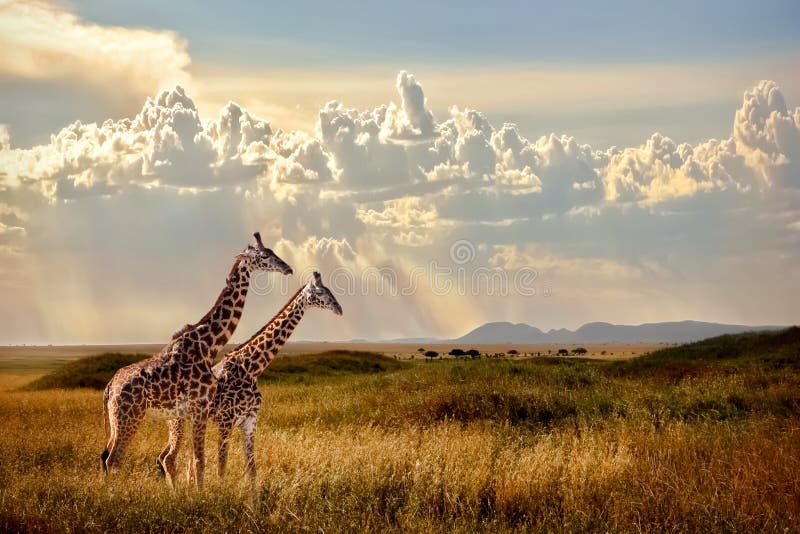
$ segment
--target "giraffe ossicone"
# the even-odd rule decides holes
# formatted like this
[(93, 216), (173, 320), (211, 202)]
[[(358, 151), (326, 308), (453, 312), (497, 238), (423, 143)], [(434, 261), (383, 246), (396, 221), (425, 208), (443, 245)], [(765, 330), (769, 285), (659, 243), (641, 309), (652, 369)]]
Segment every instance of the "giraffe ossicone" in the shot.
[[(118, 470), (127, 447), (134, 436), (141, 421), (149, 411), (158, 413), (171, 419), (190, 420), (192, 424), (192, 460), (189, 473), (198, 487), (203, 483), (205, 455), (204, 450), (206, 425), (216, 389), (216, 378), (212, 370), (213, 360), (230, 339), (241, 317), (252, 273), (257, 271), (278, 272), (287, 275), (293, 274), (291, 267), (261, 242), (260, 234), (255, 233), (257, 246), (250, 245), (236, 257), (225, 284), (214, 305), (197, 323), (185, 325), (175, 332), (161, 351), (151, 357), (118, 370), (106, 387), (104, 393), (104, 422), (108, 431), (108, 443), (101, 456), (103, 470), (106, 474)], [(164, 462), (170, 483), (174, 483), (174, 462), (167, 457)]]
[[(320, 274), (315, 272), (312, 280), (299, 289), (270, 321), (249, 339), (229, 352), (213, 369), (218, 380), (210, 417), (219, 427), (218, 472), (220, 478), (224, 477), (227, 459), (228, 440), (234, 428), (239, 426), (244, 436), (243, 443), (247, 466), (247, 474), (252, 482), (255, 478), (254, 441), (257, 417), (262, 403), (262, 396), (258, 389), (258, 378), (285, 344), (303, 317), (307, 308), (314, 307), (330, 310), (337, 315), (342, 315), (342, 308), (331, 291), (323, 285)], [(169, 425), (170, 433), (169, 442), (157, 460), (162, 464), (169, 458), (174, 458), (178, 453), (183, 433), (183, 422), (174, 418)]]

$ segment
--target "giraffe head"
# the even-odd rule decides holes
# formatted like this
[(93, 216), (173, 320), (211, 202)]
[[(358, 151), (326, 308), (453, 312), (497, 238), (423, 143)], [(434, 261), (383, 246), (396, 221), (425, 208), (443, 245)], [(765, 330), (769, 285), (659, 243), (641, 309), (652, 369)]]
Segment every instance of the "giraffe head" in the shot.
[(320, 273), (315, 271), (313, 274), (313, 279), (309, 281), (303, 291), (307, 305), (324, 309), (328, 309), (332, 311), (337, 315), (342, 315), (342, 308), (330, 290), (323, 285)]
[(264, 246), (259, 232), (255, 232), (256, 246), (248, 244), (247, 249), (240, 255), (246, 267), (252, 272), (256, 271), (279, 272), (285, 275), (289, 275), (293, 274), (293, 269), (270, 249)]

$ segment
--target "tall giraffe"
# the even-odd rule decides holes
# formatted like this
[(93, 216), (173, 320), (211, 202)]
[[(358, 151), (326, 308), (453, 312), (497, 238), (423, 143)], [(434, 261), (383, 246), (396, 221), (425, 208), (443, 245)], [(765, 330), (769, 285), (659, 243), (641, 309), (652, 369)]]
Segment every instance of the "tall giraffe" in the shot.
[(160, 352), (149, 358), (118, 370), (104, 390), (104, 421), (110, 428), (109, 441), (101, 456), (104, 473), (114, 472), (118, 469), (125, 451), (145, 414), (149, 411), (172, 418), (188, 419), (192, 421), (193, 457), (190, 466), (190, 476), (198, 487), (202, 486), (204, 470), (204, 453), (205, 431), (216, 387), (216, 380), (212, 370), (213, 360), (229, 340), (241, 317), (252, 273), (256, 271), (276, 271), (290, 276), (292, 269), (271, 250), (263, 245), (260, 234), (255, 232), (256, 246), (248, 245), (244, 251), (237, 255), (225, 285), (214, 305), (198, 323), (185, 326), (176, 332)]
[[(219, 426), (218, 470), (220, 478), (224, 477), (227, 457), (228, 440), (234, 427), (238, 426), (244, 434), (244, 448), (247, 464), (247, 472), (252, 482), (255, 478), (254, 442), (256, 422), (262, 399), (257, 386), (257, 379), (287, 341), (302, 318), (307, 307), (315, 307), (332, 310), (336, 315), (342, 315), (342, 309), (330, 290), (323, 285), (320, 274), (315, 271), (314, 278), (299, 290), (270, 321), (248, 340), (231, 351), (212, 369), (218, 378), (217, 387), (210, 416)], [(179, 420), (172, 419), (169, 426), (170, 430), (169, 443), (158, 458), (163, 465), (165, 458), (174, 458), (177, 454), (184, 428)]]

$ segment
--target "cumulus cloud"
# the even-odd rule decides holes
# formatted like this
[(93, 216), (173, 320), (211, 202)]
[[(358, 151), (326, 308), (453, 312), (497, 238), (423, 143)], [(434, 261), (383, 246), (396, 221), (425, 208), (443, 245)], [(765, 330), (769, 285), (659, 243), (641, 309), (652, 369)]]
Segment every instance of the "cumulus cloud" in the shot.
[(10, 150), (10, 135), (7, 126), (4, 124), (0, 124), (0, 151), (6, 150)]
[[(407, 197), (412, 190), (442, 197), (477, 194), (505, 197), (520, 195), (539, 212), (562, 213), (594, 205), (629, 203), (650, 206), (714, 191), (735, 190), (743, 193), (767, 188), (795, 186), (800, 148), (800, 108), (790, 111), (774, 82), (762, 82), (746, 93), (741, 109), (736, 110), (732, 137), (693, 145), (679, 144), (656, 132), (640, 146), (599, 151), (568, 136), (544, 136), (534, 141), (524, 138), (512, 123), (495, 128), (480, 111), (452, 107), (446, 120), (436, 124), (419, 83), (408, 73), (399, 74), (397, 86), (401, 103), (360, 111), (331, 101), (320, 110), (316, 133), (274, 130), (269, 122), (230, 102), (215, 119), (203, 123), (192, 100), (180, 86), (149, 99), (135, 118), (92, 124), (73, 123), (54, 136), (49, 144), (26, 150), (11, 150), (6, 131), (0, 152), (8, 184), (33, 186), (49, 199), (112, 194), (128, 185), (210, 189), (238, 183), (255, 183), (278, 201), (296, 203), (298, 197), (332, 199), (359, 194), (363, 200), (386, 201)], [(420, 137), (425, 141), (398, 144), (394, 139)]]
[(745, 92), (743, 104), (735, 113), (733, 138), (736, 143), (737, 153), (743, 156), (748, 165), (756, 170), (764, 182), (771, 185), (777, 182), (787, 185), (800, 186), (800, 106), (791, 111), (785, 103), (783, 95), (776, 83), (772, 81), (761, 81), (753, 88)]
[(438, 224), (438, 213), (435, 206), (431, 202), (419, 197), (405, 197), (383, 201), (383, 209), (379, 211), (374, 209), (359, 208), (355, 216), (367, 225), (379, 229), (387, 230), (398, 245), (417, 246), (432, 243)]
[[(601, 294), (610, 302), (636, 284), (679, 279), (689, 250), (715, 248), (726, 255), (733, 232), (760, 244), (760, 253), (788, 259), (798, 239), (796, 210), (800, 155), (800, 108), (789, 108), (775, 82), (762, 82), (746, 92), (729, 137), (690, 145), (656, 133), (637, 146), (598, 150), (568, 135), (549, 135), (527, 140), (513, 124), (494, 125), (481, 111), (453, 106), (439, 122), (430, 110), (421, 84), (405, 72), (397, 77), (397, 101), (362, 111), (332, 100), (322, 107), (314, 131), (285, 131), (231, 101), (213, 118), (201, 117), (192, 97), (180, 86), (157, 93), (131, 118), (93, 123), (74, 122), (53, 135), (49, 143), (26, 149), (13, 149), (7, 131), (0, 127), (0, 203), (11, 208), (0, 212), (0, 244), (33, 242), (43, 235), (66, 242), (102, 238), (105, 218), (113, 213), (123, 221), (137, 221), (137, 209), (149, 217), (147, 229), (219, 225), (217, 248), (240, 227), (243, 235), (268, 223), (262, 233), (299, 269), (306, 265), (363, 269), (378, 265), (398, 269), (405, 277), (431, 258), (446, 261), (450, 243), (466, 238), (480, 250), (475, 265), (512, 270), (529, 262), (555, 280)], [(425, 310), (407, 324), (416, 329), (436, 321), (435, 314), (454, 303), (475, 305), (478, 301), (451, 295), (445, 304), (417, 292), (402, 303), (386, 301), (395, 310)], [(599, 291), (603, 281), (615, 281), (606, 292)], [(470, 321), (484, 317), (471, 307)], [(493, 310), (502, 314), (506, 308), (499, 300)], [(662, 245), (655, 236), (675, 240)], [(521, 299), (509, 310), (525, 308)], [(122, 221), (113, 230), (126, 233)]]
[(434, 116), (428, 108), (422, 86), (415, 80), (414, 76), (402, 70), (397, 76), (396, 87), (401, 97), (401, 102), (399, 106), (392, 102), (385, 110), (385, 115), (381, 129), (384, 138), (415, 139), (429, 137), (433, 135), (435, 128)]
[(102, 26), (83, 21), (57, 4), (11, 0), (0, 5), (0, 46), (5, 51), (0, 58), (0, 76), (34, 80), (79, 80), (102, 86), (114, 91), (132, 91), (139, 95), (153, 92), (166, 85), (189, 80), (186, 69), (190, 62), (185, 43), (173, 32)]

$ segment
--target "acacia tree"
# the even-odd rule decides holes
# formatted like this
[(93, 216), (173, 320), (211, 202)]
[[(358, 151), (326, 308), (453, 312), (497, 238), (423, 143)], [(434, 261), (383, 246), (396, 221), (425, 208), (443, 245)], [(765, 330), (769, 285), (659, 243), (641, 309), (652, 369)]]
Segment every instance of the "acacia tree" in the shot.
[(473, 348), (466, 351), (466, 355), (474, 359), (476, 359), (480, 357), (480, 352)]
[(430, 350), (425, 352), (424, 355), (429, 361), (431, 361), (439, 356), (438, 352)]
[(459, 348), (453, 348), (448, 354), (450, 355), (459, 358), (464, 357), (468, 354), (465, 351)]

